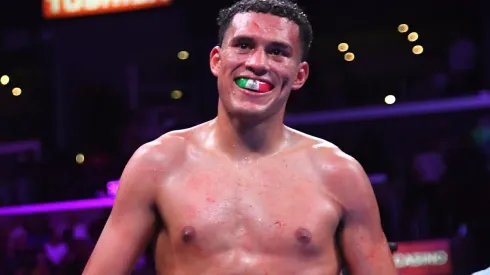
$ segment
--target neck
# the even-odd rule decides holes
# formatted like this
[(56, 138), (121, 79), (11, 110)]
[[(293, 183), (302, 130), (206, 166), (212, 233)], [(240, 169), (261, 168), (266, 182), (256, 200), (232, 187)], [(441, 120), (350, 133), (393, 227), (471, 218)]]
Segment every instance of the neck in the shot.
[(220, 100), (218, 107), (218, 115), (215, 120), (214, 135), (214, 143), (221, 148), (224, 152), (237, 159), (260, 157), (272, 154), (278, 151), (286, 143), (286, 132), (283, 123), (284, 111), (265, 119), (246, 119), (234, 116), (226, 111)]

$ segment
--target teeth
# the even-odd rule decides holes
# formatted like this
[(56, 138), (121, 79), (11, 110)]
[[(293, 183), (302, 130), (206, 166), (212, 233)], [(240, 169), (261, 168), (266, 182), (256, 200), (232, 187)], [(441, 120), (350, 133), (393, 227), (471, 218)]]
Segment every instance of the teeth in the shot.
[(247, 89), (259, 92), (267, 92), (271, 90), (271, 85), (267, 83), (261, 81), (245, 78), (240, 78), (235, 81), (237, 85), (241, 88)]

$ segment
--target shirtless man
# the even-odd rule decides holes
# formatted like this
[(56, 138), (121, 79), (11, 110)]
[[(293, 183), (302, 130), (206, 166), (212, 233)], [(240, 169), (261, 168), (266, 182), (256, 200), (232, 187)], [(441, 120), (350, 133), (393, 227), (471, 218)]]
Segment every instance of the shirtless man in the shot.
[(330, 143), (286, 127), (283, 123), (286, 102), (291, 91), (299, 90), (308, 78), (309, 66), (305, 60), (312, 38), (311, 27), (304, 13), (294, 4), (285, 0), (242, 0), (220, 13), (220, 44), (210, 51), (210, 67), (217, 80), (219, 94), (218, 113), (215, 119), (192, 128), (168, 133), (138, 149), (125, 168), (112, 212), (84, 272), (85, 275), (129, 274), (135, 262), (152, 237), (156, 237), (155, 263), (158, 274), (170, 275), (223, 274), (305, 274), (338, 275), (344, 262), (351, 274), (392, 275), (396, 272), (387, 241), (381, 227), (378, 208), (369, 180), (358, 162)]

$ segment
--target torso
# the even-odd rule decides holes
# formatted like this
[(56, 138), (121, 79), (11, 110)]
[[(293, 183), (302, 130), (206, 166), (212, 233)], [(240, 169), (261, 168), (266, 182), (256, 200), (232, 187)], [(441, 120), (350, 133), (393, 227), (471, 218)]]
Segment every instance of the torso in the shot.
[(156, 195), (156, 204), (163, 226), (159, 229), (156, 245), (156, 268), (160, 274), (285, 274), (339, 274), (340, 262), (335, 239), (336, 232), (342, 217), (342, 210), (329, 187), (328, 180), (317, 168), (309, 150), (304, 149), (292, 150), (255, 161), (231, 161), (191, 141), (185, 149), (182, 160), (163, 178)]

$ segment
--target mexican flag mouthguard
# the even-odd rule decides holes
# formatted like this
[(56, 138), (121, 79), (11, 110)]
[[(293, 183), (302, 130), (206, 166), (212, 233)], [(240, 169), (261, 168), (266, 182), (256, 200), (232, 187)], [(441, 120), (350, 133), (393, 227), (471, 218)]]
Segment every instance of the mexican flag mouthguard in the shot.
[(241, 88), (252, 90), (259, 92), (267, 92), (271, 90), (272, 88), (270, 84), (261, 81), (245, 78), (240, 78), (236, 80), (235, 79), (236, 84)]

